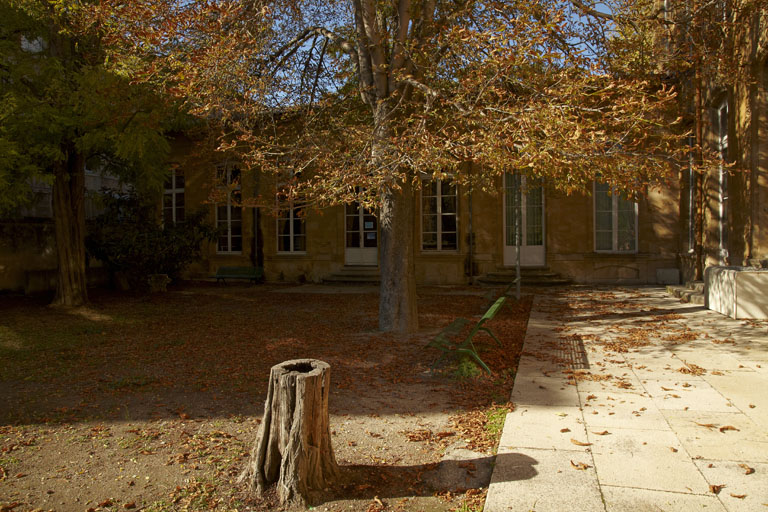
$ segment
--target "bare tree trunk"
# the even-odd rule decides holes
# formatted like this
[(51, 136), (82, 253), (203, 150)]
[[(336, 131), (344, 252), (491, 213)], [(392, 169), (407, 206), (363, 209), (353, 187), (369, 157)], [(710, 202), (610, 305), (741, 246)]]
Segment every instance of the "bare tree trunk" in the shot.
[(414, 229), (413, 206), (413, 187), (410, 181), (398, 182), (396, 169), (388, 169), (393, 164), (388, 161), (385, 146), (389, 129), (388, 110), (383, 102), (375, 111), (375, 121), (376, 125), (375, 138), (383, 143), (373, 148), (372, 160), (375, 167), (390, 174), (389, 179), (385, 180), (379, 191), (380, 243), (380, 270), (379, 329), (386, 332), (415, 332), (418, 328), (418, 318), (416, 296), (413, 237)]
[(324, 362), (312, 359), (289, 360), (272, 367), (264, 413), (257, 441), (252, 451), (248, 465), (240, 477), (240, 481), (246, 481), (260, 493), (277, 482), (277, 492), (281, 503), (304, 505), (311, 501), (312, 495), (329, 487), (338, 477), (338, 470), (331, 443), (328, 409), (328, 397), (330, 389), (330, 366)]
[(415, 332), (418, 328), (418, 320), (413, 255), (413, 193), (410, 183), (404, 183), (399, 191), (392, 187), (382, 190), (380, 199), (381, 251), (380, 271), (381, 277), (379, 307), (379, 327), (382, 331), (401, 332)]
[(52, 305), (70, 307), (81, 306), (87, 302), (85, 259), (85, 210), (84, 206), (85, 196), (84, 172), (85, 166), (83, 157), (73, 148), (69, 148), (65, 151), (67, 156), (64, 161), (57, 163), (54, 169), (53, 206), (57, 252), (58, 278), (56, 294)]

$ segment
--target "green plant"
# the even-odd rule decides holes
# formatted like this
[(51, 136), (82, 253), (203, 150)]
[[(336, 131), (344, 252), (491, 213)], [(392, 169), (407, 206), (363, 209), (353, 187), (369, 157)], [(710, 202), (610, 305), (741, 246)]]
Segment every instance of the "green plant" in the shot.
[(202, 210), (187, 213), (184, 223), (161, 226), (157, 214), (157, 207), (149, 200), (139, 196), (134, 191), (121, 195), (102, 194), (105, 211), (90, 223), (86, 246), (90, 255), (102, 261), (113, 272), (124, 271), (131, 285), (145, 287), (148, 276), (155, 274), (166, 274), (173, 279), (178, 279), (186, 266), (199, 258), (203, 241), (216, 239), (217, 230), (205, 221), (206, 212)]
[(486, 418), (485, 429), (490, 437), (497, 437), (501, 434), (507, 414), (509, 410), (507, 406), (494, 406), (485, 411)]
[(454, 372), (455, 376), (460, 379), (473, 378), (479, 376), (482, 372), (476, 363), (467, 356), (462, 356), (459, 360), (458, 364)]

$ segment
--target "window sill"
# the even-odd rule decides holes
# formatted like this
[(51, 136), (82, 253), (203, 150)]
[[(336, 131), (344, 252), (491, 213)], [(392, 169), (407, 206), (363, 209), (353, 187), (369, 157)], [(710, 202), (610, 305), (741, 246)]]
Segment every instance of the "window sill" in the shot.
[(275, 252), (276, 256), (306, 256), (308, 252), (304, 251), (277, 251), (279, 252)]
[(223, 252), (225, 251), (217, 251), (216, 254), (222, 256), (236, 256), (241, 255), (244, 253), (241, 251), (229, 251)]
[(620, 256), (635, 255), (639, 254), (639, 251), (635, 250), (633, 251), (594, 251), (593, 255), (594, 254), (598, 256)]

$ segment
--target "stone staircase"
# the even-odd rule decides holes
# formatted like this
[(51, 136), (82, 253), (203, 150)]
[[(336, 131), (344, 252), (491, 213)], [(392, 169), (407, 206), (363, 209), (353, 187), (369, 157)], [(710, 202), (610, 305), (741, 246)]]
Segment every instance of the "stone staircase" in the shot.
[(342, 267), (338, 272), (335, 272), (323, 278), (323, 284), (342, 285), (376, 285), (380, 284), (380, 277), (379, 268), (375, 266), (355, 266), (350, 265)]
[[(521, 286), (559, 286), (571, 284), (571, 280), (551, 271), (548, 267), (523, 267), (521, 270)], [(507, 285), (513, 283), (516, 276), (516, 270), (513, 268), (500, 268), (493, 272), (488, 273), (478, 277), (477, 282), (482, 285), (494, 285), (492, 286)]]
[(682, 302), (701, 305), (705, 305), (704, 286), (704, 281), (691, 281), (683, 285), (668, 285), (667, 288), (668, 293), (673, 296), (679, 298)]

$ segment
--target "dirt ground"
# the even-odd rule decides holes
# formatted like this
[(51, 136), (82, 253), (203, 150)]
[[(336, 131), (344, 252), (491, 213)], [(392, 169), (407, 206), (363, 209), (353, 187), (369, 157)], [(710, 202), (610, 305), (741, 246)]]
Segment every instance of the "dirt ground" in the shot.
[[(222, 286), (202, 283), (178, 286), (163, 294), (138, 296), (93, 291), (91, 307), (68, 312), (45, 307), (45, 300), (0, 295), (0, 511), (174, 510), (280, 510), (273, 495), (257, 496), (236, 482), (258, 433), (270, 366), (289, 359), (309, 357), (324, 360), (332, 366), (330, 404), (332, 439), (337, 461), (342, 467), (342, 480), (317, 499), (315, 510), (372, 512), (388, 510), (481, 510), (488, 477), (475, 475), (490, 466), (525, 331), (531, 300), (509, 303), (489, 325), (505, 345), (497, 349), (488, 337), (481, 337), (482, 356), (495, 373), (487, 377), (468, 365), (451, 363), (435, 373), (429, 369), (440, 353), (425, 344), (458, 316), (478, 319), (501, 290), (482, 288), (424, 288), (419, 290), (420, 332), (407, 336), (377, 333), (377, 295), (373, 289), (264, 285)], [(473, 449), (477, 459), (440, 460), (460, 448)]]

